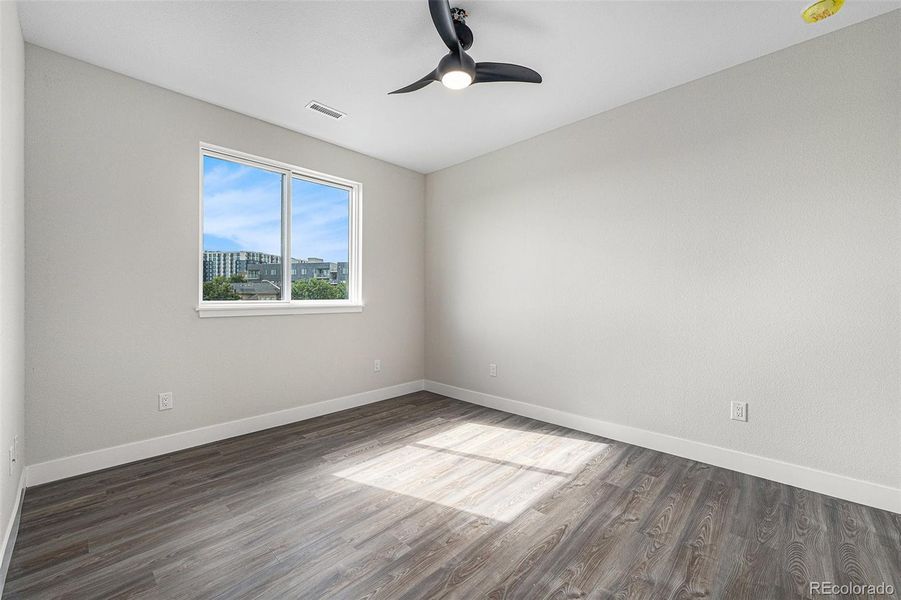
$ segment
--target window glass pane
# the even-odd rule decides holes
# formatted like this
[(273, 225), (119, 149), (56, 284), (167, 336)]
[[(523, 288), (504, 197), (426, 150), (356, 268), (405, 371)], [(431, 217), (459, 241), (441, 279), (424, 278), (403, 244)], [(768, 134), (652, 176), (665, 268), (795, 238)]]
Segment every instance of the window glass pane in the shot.
[(203, 156), (203, 299), (215, 301), (242, 301), (279, 300), (281, 292), (281, 220), (282, 174), (214, 157)]
[(292, 300), (348, 299), (349, 218), (350, 190), (294, 177), (292, 181), (291, 216), (291, 256)]

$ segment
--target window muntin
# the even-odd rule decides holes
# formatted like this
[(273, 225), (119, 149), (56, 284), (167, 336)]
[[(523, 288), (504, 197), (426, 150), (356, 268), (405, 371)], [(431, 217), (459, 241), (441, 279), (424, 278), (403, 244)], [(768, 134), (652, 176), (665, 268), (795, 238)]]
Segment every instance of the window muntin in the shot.
[[(353, 182), (229, 150), (201, 146), (201, 287), (198, 311), (226, 311), (233, 307), (249, 308), (278, 307), (274, 315), (292, 311), (292, 307), (321, 308), (361, 308), (359, 279), (359, 221), (360, 185)], [(337, 312), (331, 310), (295, 312)]]

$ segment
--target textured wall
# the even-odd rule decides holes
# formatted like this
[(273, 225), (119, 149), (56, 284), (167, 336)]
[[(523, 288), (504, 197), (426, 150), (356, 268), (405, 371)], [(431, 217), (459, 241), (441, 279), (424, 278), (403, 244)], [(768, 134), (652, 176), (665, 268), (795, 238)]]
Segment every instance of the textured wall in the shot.
[[(27, 112), (27, 353), (28, 433), (34, 440), (29, 457), (31, 463), (278, 410), (423, 378), (423, 292), (424, 179), (422, 175), (30, 45), (26, 47)], [(200, 140), (355, 180), (363, 183), (363, 313), (199, 319), (195, 311), (198, 275), (198, 144)], [(157, 392), (174, 391), (175, 410), (157, 412)], [(371, 372), (374, 358), (382, 359), (382, 373)]]
[[(892, 486), (901, 486), (901, 407), (899, 379), (899, 193), (899, 11), (889, 14), (701, 79), (427, 176), (426, 287), (427, 377), (436, 381)], [(748, 401), (750, 421), (742, 424), (728, 419), (730, 400)], [(488, 378), (488, 362), (498, 363), (498, 378)]]
[[(24, 458), (24, 412), (25, 393), (24, 370), (25, 359), (24, 306), (25, 285), (24, 266), (25, 255), (24, 192), (24, 45), (18, 20), (16, 4), (12, 2), (0, 2), (0, 466), (0, 537), (5, 531), (15, 501)], [(20, 459), (11, 473), (7, 467), (8, 449), (18, 434), (20, 443), (19, 451)]]

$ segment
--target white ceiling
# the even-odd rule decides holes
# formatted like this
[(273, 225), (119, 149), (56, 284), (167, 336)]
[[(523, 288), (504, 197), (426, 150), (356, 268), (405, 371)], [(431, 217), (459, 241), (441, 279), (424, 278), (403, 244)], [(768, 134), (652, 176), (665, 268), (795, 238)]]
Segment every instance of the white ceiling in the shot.
[[(387, 92), (412, 82), (433, 69), (445, 50), (431, 23), (426, 1), (330, 1), (294, 2), (83, 2), (79, 1), (19, 3), (24, 36), (31, 43), (422, 172), (434, 171), (603, 111), (898, 8), (901, 2), (849, 0), (839, 14), (819, 24), (806, 24), (799, 16), (807, 1), (764, 2), (743, 0), (647, 2), (464, 0), (450, 2), (467, 10), (476, 41), (469, 53), (478, 61), (513, 62), (534, 68), (545, 77), (541, 85), (510, 83), (482, 84), (455, 93), (436, 83), (408, 95), (387, 96)], [(347, 112), (350, 116), (337, 122), (303, 108), (312, 99)]]

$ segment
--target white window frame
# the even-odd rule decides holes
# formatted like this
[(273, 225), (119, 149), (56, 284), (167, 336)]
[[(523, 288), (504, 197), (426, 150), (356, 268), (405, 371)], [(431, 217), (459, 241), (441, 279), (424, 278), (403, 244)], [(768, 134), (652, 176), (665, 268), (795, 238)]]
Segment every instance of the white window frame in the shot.
[[(362, 290), (362, 216), (361, 212), (362, 194), (362, 184), (354, 181), (207, 143), (201, 143), (199, 154), (199, 184), (198, 291), (196, 310), (200, 317), (222, 317), (363, 312)], [(203, 191), (204, 159), (206, 155), (278, 173), (283, 176), (281, 215), (282, 225), (282, 299), (275, 301), (203, 301), (203, 227)], [(292, 286), (283, 282), (292, 282), (290, 257), (291, 239), (291, 187), (293, 177), (344, 189), (349, 192), (348, 298), (343, 300), (292, 300), (290, 296)]]

